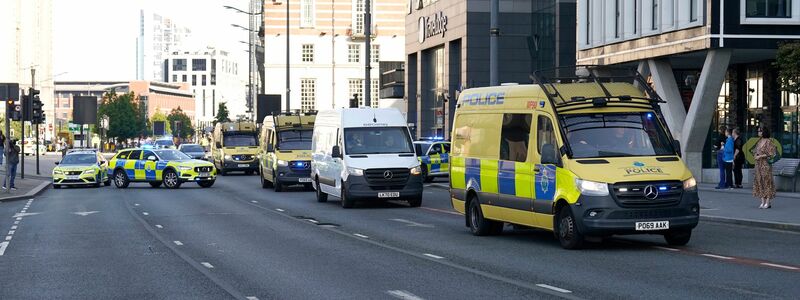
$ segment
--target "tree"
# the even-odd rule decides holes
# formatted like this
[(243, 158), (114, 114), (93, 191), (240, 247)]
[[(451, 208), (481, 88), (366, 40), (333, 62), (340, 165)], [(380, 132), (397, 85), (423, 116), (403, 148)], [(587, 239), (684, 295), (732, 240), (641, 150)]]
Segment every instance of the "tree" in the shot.
[(140, 118), (140, 109), (138, 104), (139, 100), (133, 93), (128, 93), (119, 95), (114, 92), (110, 92), (105, 94), (98, 110), (98, 115), (105, 115), (109, 117), (109, 128), (107, 134), (108, 138), (115, 138), (119, 140), (137, 137), (144, 130), (144, 124)]
[(225, 103), (224, 102), (220, 102), (218, 106), (217, 113), (215, 117), (214, 124), (228, 122), (232, 122), (229, 118), (229, 112)]
[(165, 126), (165, 133), (167, 133), (171, 132), (170, 122), (168, 122), (167, 115), (166, 115), (160, 111), (160, 108), (156, 108), (156, 112), (150, 117), (150, 132), (155, 135), (155, 133), (153, 124), (156, 122), (164, 122)]
[[(181, 138), (186, 139), (192, 136), (194, 132), (194, 129), (192, 125), (191, 119), (184, 113), (180, 107), (172, 110), (168, 116), (167, 115), (168, 122), (173, 130), (171, 131), (173, 136), (176, 136)], [(177, 122), (180, 122), (180, 126), (177, 125)]]
[(779, 80), (781, 84), (781, 89), (791, 93), (800, 94), (800, 42), (793, 42), (789, 43), (784, 43), (779, 46), (774, 65), (778, 70), (779, 74)]

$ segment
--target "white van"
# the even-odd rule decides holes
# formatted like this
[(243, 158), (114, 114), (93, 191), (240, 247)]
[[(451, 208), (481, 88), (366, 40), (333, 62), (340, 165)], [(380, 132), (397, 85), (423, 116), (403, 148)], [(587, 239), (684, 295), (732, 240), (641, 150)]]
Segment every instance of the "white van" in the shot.
[(350, 208), (359, 200), (406, 200), (413, 208), (421, 205), (423, 188), (420, 163), (417, 158), (405, 119), (397, 109), (391, 108), (374, 109), (370, 108), (350, 108), (325, 111), (318, 113), (314, 127), (312, 143), (312, 153), (311, 172), (318, 202), (326, 202), (328, 195), (340, 197), (344, 208)]

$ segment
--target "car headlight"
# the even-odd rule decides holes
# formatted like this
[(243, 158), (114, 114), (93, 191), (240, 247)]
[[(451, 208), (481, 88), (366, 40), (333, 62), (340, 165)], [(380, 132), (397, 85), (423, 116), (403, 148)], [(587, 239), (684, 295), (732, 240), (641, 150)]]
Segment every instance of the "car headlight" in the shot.
[(91, 170), (86, 170), (82, 173), (88, 175), (95, 174), (96, 171), (93, 169), (89, 169)]
[(232, 160), (232, 156), (230, 155), (225, 155), (224, 158), (226, 160)]
[(288, 161), (282, 160), (277, 160), (277, 164), (278, 166), (282, 166), (283, 167), (288, 166)]
[(55, 169), (54, 171), (53, 169), (53, 174), (58, 175), (62, 175), (64, 174), (63, 171)]
[(696, 190), (697, 185), (696, 180), (692, 177), (691, 177), (688, 179), (683, 181), (683, 187), (684, 191), (692, 191)]
[(192, 169), (192, 167), (188, 166), (179, 166), (179, 169), (182, 171), (188, 171)]
[(420, 175), (421, 173), (421, 167), (419, 166), (417, 166), (410, 169), (410, 173), (413, 175)]
[(576, 186), (583, 195), (592, 196), (609, 196), (608, 184), (600, 182), (589, 181), (576, 178), (575, 183)]
[(349, 174), (349, 175), (356, 176), (363, 176), (363, 169), (354, 168), (352, 167), (348, 167), (347, 170)]

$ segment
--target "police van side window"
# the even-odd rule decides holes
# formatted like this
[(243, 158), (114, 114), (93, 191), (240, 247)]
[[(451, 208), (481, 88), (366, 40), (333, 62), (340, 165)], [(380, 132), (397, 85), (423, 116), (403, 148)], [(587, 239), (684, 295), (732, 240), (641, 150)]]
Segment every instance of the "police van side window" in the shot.
[(555, 131), (551, 119), (545, 116), (538, 116), (537, 123), (537, 150), (540, 155), (542, 152), (542, 147), (546, 144), (552, 145), (557, 149), (557, 142), (555, 136)]
[(527, 159), (529, 138), (531, 130), (532, 115), (528, 114), (504, 114), (501, 133), (500, 158), (502, 160), (521, 162), (525, 162)]

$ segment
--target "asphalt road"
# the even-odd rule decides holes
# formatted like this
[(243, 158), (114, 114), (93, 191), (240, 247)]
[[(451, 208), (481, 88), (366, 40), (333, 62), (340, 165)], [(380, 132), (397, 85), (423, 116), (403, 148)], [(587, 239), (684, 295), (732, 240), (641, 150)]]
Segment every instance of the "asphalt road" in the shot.
[(410, 208), (400, 202), (363, 204), (344, 211), (335, 197), (327, 203), (317, 203), (312, 192), (296, 189), (281, 193), (261, 189), (257, 176), (221, 176), (214, 187), (206, 190), (187, 183), (180, 190), (152, 189), (146, 184), (136, 184), (124, 191), (113, 187), (49, 190), (34, 200), (0, 203), (0, 230), (10, 230), (4, 244), (0, 244), (0, 298), (123, 298), (218, 299), (222, 298), (295, 299), (537, 299), (546, 298), (627, 299), (644, 298), (667, 299), (792, 299), (800, 295), (799, 233), (701, 222), (688, 247), (668, 248), (660, 236), (631, 236), (608, 239), (578, 251), (562, 250), (550, 232), (506, 228), (503, 236), (473, 237), (465, 226), (463, 217), (452, 212), (445, 190), (428, 187), (421, 208)]

